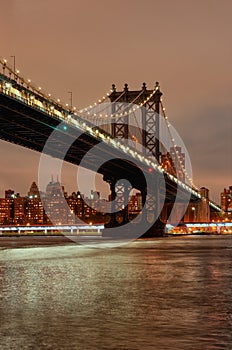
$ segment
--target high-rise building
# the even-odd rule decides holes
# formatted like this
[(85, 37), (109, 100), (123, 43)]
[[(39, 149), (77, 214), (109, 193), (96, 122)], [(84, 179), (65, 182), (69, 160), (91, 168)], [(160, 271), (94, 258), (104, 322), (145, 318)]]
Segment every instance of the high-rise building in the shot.
[(28, 224), (41, 224), (45, 223), (45, 215), (43, 205), (40, 194), (37, 184), (33, 182), (29, 190), (28, 194), (27, 203), (27, 207), (26, 220)]
[(170, 156), (172, 160), (176, 175), (179, 180), (184, 181), (185, 181), (185, 174), (183, 170), (185, 169), (185, 155), (182, 151), (181, 147), (171, 147), (170, 150)]
[(17, 224), (23, 225), (26, 224), (26, 220), (27, 204), (27, 198), (25, 197), (16, 197), (18, 198), (14, 198), (14, 223)]
[(202, 222), (209, 222), (210, 220), (210, 214), (209, 197), (209, 189), (206, 188), (206, 187), (202, 187), (200, 188), (201, 200), (199, 204), (200, 210), (200, 216), (199, 221)]
[(90, 199), (97, 200), (100, 198), (100, 192), (91, 190)]
[(202, 199), (195, 203), (190, 202), (186, 210), (184, 217), (184, 221), (187, 222), (202, 222), (207, 223), (205, 222), (210, 222), (211, 218), (210, 208), (209, 203), (209, 190), (205, 187), (201, 187), (200, 190), (201, 198)]
[(228, 189), (224, 188), (224, 190), (221, 194), (221, 205), (222, 209), (226, 212), (232, 212), (232, 186), (228, 186), (230, 187)]
[(49, 183), (46, 188), (45, 201), (44, 200), (45, 207), (44, 205), (45, 212), (52, 223), (60, 225), (61, 224), (66, 224), (70, 222), (70, 210), (67, 204), (66, 200), (64, 196), (64, 188), (58, 180), (53, 182), (53, 178)]
[(44, 222), (45, 215), (43, 205), (41, 201), (40, 197), (36, 198), (28, 198), (27, 205), (27, 223), (34, 224), (43, 224)]
[[(77, 223), (78, 221), (77, 217), (82, 218), (84, 215), (84, 202), (83, 197), (79, 191), (77, 192), (78, 193), (74, 192), (69, 196), (66, 199), (67, 202), (70, 209), (69, 219), (69, 223), (71, 220), (73, 223)], [(70, 215), (71, 214), (73, 215)]]
[(30, 198), (34, 197), (32, 198), (36, 198), (40, 196), (40, 194), (37, 184), (34, 182), (32, 182), (32, 184), (28, 193), (28, 197)]
[(161, 157), (161, 165), (163, 168), (164, 169), (171, 174), (175, 176), (176, 175), (176, 171), (174, 165), (173, 160), (169, 152), (165, 153), (167, 154), (162, 154)]
[(0, 198), (0, 224), (3, 225), (7, 225), (12, 224), (13, 220), (13, 200), (10, 198)]

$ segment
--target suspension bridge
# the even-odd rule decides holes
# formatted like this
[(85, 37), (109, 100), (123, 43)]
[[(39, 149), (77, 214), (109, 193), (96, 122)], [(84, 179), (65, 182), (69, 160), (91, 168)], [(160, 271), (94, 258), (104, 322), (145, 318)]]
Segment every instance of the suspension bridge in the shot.
[[(97, 171), (110, 186), (112, 206), (110, 222), (106, 226), (105, 232), (113, 232), (112, 228), (124, 227), (129, 222), (128, 209), (128, 200), (131, 189), (135, 189), (141, 191), (143, 209), (140, 220), (134, 224), (139, 230), (142, 223), (144, 237), (161, 234), (166, 221), (170, 218), (174, 208), (177, 213), (177, 204), (181, 206), (188, 201), (197, 202), (205, 200), (199, 190), (194, 184), (186, 165), (186, 150), (175, 139), (173, 129), (168, 119), (162, 100), (162, 93), (158, 82), (152, 90), (148, 90), (144, 82), (140, 90), (130, 91), (127, 83), (120, 92), (113, 84), (110, 91), (91, 105), (81, 110), (53, 98), (31, 83), (30, 79), (25, 79), (19, 72), (7, 64), (7, 60), (1, 59), (0, 88), (0, 139), (59, 158), (76, 165), (80, 165), (91, 170)], [(209, 199), (207, 203), (210, 211), (220, 211), (220, 207)]]

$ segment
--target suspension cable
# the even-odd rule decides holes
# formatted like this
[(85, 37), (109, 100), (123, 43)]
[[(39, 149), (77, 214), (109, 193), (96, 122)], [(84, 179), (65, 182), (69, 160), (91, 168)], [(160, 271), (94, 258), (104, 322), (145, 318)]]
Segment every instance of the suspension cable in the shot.
[(161, 100), (161, 106), (164, 117), (165, 123), (166, 123), (168, 132), (171, 140), (178, 164), (183, 172), (190, 182), (192, 186), (198, 190), (197, 186), (194, 185), (192, 178), (190, 178), (184, 166), (180, 160), (180, 157), (176, 148), (177, 148), (177, 146), (175, 142), (175, 140), (170, 130), (170, 124), (168, 120), (167, 113), (166, 115), (165, 109)]

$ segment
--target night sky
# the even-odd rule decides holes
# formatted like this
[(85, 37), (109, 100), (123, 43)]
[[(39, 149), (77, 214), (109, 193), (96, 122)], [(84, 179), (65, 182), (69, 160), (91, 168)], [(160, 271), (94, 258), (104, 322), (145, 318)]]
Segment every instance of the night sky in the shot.
[[(115, 83), (119, 90), (128, 82), (130, 89), (140, 89), (143, 82), (147, 83), (148, 88), (152, 89), (156, 81), (160, 82), (165, 107), (170, 121), (180, 134), (189, 152), (192, 163), (194, 184), (209, 187), (212, 199), (219, 201), (219, 194), (224, 188), (232, 184), (231, 138), (232, 130), (232, 47), (231, 43), (232, 23), (231, 19), (232, 5), (231, 0), (193, 0), (161, 0), (126, 1), (84, 0), (2, 0), (0, 14), (1, 31), (0, 56), (5, 58), (12, 64), (11, 54), (16, 56), (16, 66), (25, 77), (31, 79), (33, 83), (66, 103), (70, 101), (68, 91), (73, 91), (73, 104), (79, 108), (90, 104), (109, 91), (111, 84)], [(6, 188), (12, 188), (25, 195), (33, 179), (37, 181), (38, 154), (5, 142), (0, 142), (1, 169), (0, 174), (0, 196)], [(75, 190), (76, 184), (75, 170), (73, 166), (67, 166), (66, 176), (63, 182), (68, 191)]]

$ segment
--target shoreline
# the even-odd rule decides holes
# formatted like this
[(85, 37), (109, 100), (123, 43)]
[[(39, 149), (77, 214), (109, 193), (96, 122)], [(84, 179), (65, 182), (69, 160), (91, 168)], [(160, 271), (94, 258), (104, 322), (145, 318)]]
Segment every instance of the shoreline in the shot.
[(19, 248), (36, 247), (55, 246), (71, 244), (78, 244), (73, 241), (67, 237), (63, 235), (58, 235), (56, 236), (1, 236), (0, 239), (0, 250), (3, 249)]
[[(71, 235), (69, 239), (69, 237), (59, 234), (61, 235), (54, 235), (50, 236), (48, 235), (44, 236), (42, 235), (20, 236), (0, 236), (0, 250), (20, 248), (32, 248), (57, 246), (68, 245), (77, 245), (82, 243), (80, 242), (76, 242), (72, 240)], [(184, 238), (196, 236), (197, 237), (218, 236), (216, 237), (227, 236), (231, 236), (228, 234), (219, 234), (205, 233), (199, 234), (166, 234), (162, 237), (156, 237), (159, 238), (174, 238), (174, 237), (178, 238), (182, 237)], [(99, 239), (99, 236), (95, 238)]]

